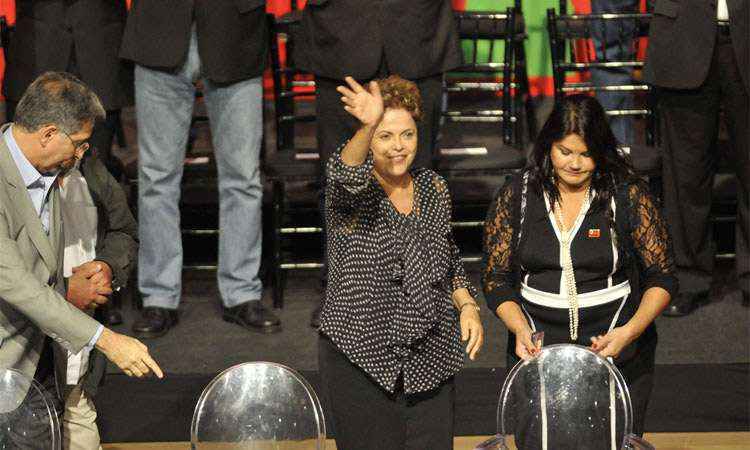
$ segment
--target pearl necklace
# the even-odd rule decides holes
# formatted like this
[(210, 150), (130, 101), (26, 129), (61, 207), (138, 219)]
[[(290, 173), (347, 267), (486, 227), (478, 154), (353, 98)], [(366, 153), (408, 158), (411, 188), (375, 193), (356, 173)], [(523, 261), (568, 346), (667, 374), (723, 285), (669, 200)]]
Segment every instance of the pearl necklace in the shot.
[[(560, 233), (560, 249), (563, 262), (562, 265), (563, 272), (566, 282), (569, 311), (569, 331), (571, 340), (576, 342), (578, 335), (579, 315), (578, 296), (571, 254), (571, 230), (566, 230), (563, 218), (561, 205), (559, 201), (555, 203), (556, 215), (559, 223)], [(583, 214), (587, 211), (590, 204), (590, 185), (586, 192), (584, 202), (573, 225), (573, 230)]]

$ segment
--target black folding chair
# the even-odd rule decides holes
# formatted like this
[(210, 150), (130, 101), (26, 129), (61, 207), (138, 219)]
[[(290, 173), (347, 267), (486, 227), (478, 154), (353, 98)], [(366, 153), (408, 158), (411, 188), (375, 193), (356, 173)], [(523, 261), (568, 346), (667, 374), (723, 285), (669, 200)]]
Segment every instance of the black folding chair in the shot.
[(316, 235), (315, 246), (320, 247), (321, 220), (318, 205), (319, 156), (315, 139), (315, 83), (312, 75), (298, 70), (293, 59), (294, 38), (301, 18), (301, 11), (296, 10), (279, 18), (268, 15), (271, 33), (271, 51), (275, 116), (275, 152), (267, 154), (264, 160), (264, 171), (272, 186), (272, 230), (271, 241), (272, 253), (271, 266), (274, 288), (273, 301), (275, 307), (283, 307), (286, 272), (290, 270), (322, 268), (321, 260), (305, 261), (300, 259), (299, 243), (302, 238)]
[[(526, 162), (525, 146), (535, 134), (534, 114), (530, 100), (523, 47), (525, 36), (524, 23), (520, 8), (514, 7), (502, 12), (456, 12), (456, 20), (466, 59), (464, 66), (444, 74), (442, 114), (436, 151), (437, 157), (436, 170), (448, 180), (453, 198), (454, 210), (453, 227), (458, 235), (465, 234), (467, 239), (477, 242), (468, 249), (464, 248), (464, 256), (478, 250), (477, 229), (482, 227), (487, 205), (497, 187), (502, 184), (502, 178), (524, 167)], [(466, 256), (465, 261), (477, 262), (479, 256)]]
[[(658, 149), (658, 134), (656, 106), (651, 86), (632, 77), (626, 83), (604, 84), (591, 77), (592, 69), (626, 68), (635, 71), (640, 71), (645, 63), (638, 58), (643, 42), (642, 38), (647, 37), (651, 14), (643, 13), (579, 14), (557, 14), (554, 9), (547, 9), (549, 38), (556, 100), (573, 93), (619, 93), (632, 96), (634, 108), (605, 110), (609, 117), (631, 117), (636, 137), (633, 142), (622, 142), (622, 150), (630, 155), (636, 170), (643, 175), (656, 176), (660, 173), (661, 159)], [(606, 42), (617, 41), (620, 53), (628, 56), (615, 58), (607, 48)], [(594, 46), (594, 35), (606, 37), (599, 39), (599, 49)]]

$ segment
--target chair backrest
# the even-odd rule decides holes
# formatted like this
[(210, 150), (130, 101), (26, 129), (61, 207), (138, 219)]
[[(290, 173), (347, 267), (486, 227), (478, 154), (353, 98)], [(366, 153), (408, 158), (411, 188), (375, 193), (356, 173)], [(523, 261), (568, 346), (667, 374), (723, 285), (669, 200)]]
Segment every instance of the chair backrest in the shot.
[(545, 346), (538, 356), (528, 361), (521, 361), (509, 371), (501, 392), (498, 407), (498, 418), (499, 442), (513, 435), (517, 449), (537, 449), (618, 450), (628, 448), (649, 448), (648, 444), (632, 435), (633, 414), (628, 387), (622, 375), (616, 367), (607, 360), (585, 347), (567, 344)]
[[(521, 77), (515, 66), (525, 37), (523, 19), (519, 9), (514, 7), (502, 12), (456, 12), (455, 17), (464, 52), (465, 64), (444, 74), (443, 83), (444, 97), (441, 114), (441, 124), (452, 123), (496, 124), (496, 134), (507, 144), (518, 143), (523, 135), (519, 132), (520, 121), (518, 116), (521, 109), (521, 96), (515, 92), (522, 89)], [(445, 133), (445, 127), (441, 127), (441, 133)]]
[(297, 445), (320, 450), (325, 448), (325, 423), (320, 402), (312, 387), (300, 374), (289, 368), (279, 364), (267, 362), (252, 362), (234, 366), (221, 373), (209, 383), (201, 395), (194, 412), (191, 427), (191, 444), (193, 450), (220, 448), (227, 450), (237, 449), (248, 450), (274, 449), (287, 445), (295, 449)]
[(302, 136), (314, 137), (315, 133), (302, 133), (296, 130), (299, 125), (315, 123), (316, 118), (314, 101), (295, 101), (304, 99), (315, 100), (315, 83), (313, 74), (299, 70), (296, 66), (294, 59), (294, 39), (300, 26), (302, 10), (293, 10), (292, 12), (277, 18), (269, 14), (269, 27), (271, 31), (270, 48), (273, 82), (277, 151), (296, 151), (296, 159), (318, 159), (319, 157), (314, 140), (308, 143), (301, 143), (296, 140)]
[(649, 85), (631, 77), (626, 81), (618, 77), (618, 82), (612, 83), (601, 77), (592, 77), (592, 70), (617, 70), (636, 71), (643, 68), (644, 62), (646, 39), (652, 14), (646, 13), (565, 14), (559, 14), (553, 9), (547, 9), (547, 23), (552, 62), (555, 96), (558, 100), (567, 94), (588, 92), (595, 93), (617, 93), (632, 95), (635, 100), (632, 107), (620, 109), (609, 109), (605, 112), (610, 116), (645, 118), (645, 143), (652, 146), (658, 140), (654, 99)]
[(61, 437), (58, 417), (54, 405), (49, 396), (39, 383), (14, 369), (0, 369), (0, 448), (26, 448), (60, 450), (61, 446)]

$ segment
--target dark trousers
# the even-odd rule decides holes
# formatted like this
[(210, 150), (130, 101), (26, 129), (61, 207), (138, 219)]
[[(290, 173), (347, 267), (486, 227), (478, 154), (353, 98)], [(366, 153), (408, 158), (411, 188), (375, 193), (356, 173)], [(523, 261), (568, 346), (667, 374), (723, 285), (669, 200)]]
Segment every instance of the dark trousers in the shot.
[(453, 377), (434, 390), (417, 394), (405, 394), (400, 386), (395, 393), (390, 393), (381, 388), (358, 367), (353, 364), (322, 334), (319, 340), (319, 367), (331, 414), (329, 415), (334, 427), (336, 446), (338, 450), (379, 450), (388, 449), (411, 450), (440, 450), (453, 448), (453, 418), (455, 395), (455, 387)]
[[(605, 52), (607, 60), (632, 60), (634, 56), (634, 48), (631, 44), (635, 35), (635, 22), (623, 21), (618, 23), (610, 22), (595, 22), (592, 33), (597, 60), (605, 60)], [(596, 85), (623, 85), (632, 84), (632, 69), (625, 67), (612, 67), (610, 68), (592, 68), (590, 72), (592, 81)], [(593, 0), (591, 4), (591, 12), (595, 14), (610, 13), (636, 13), (639, 9), (640, 0)], [(632, 92), (618, 92), (598, 91), (595, 95), (605, 110), (612, 110), (633, 109), (634, 97)], [(633, 129), (635, 124), (631, 116), (609, 116), (611, 129), (620, 143), (631, 145), (636, 143)]]
[(659, 89), (658, 94), (664, 156), (663, 171), (665, 213), (673, 240), (681, 292), (688, 294), (706, 293), (710, 286), (715, 254), (709, 222), (709, 217), (712, 201), (712, 188), (717, 160), (716, 145), (719, 127), (720, 110), (724, 112), (732, 150), (732, 163), (738, 179), (738, 200), (736, 234), (736, 267), (739, 284), (743, 292), (750, 293), (750, 254), (747, 249), (750, 238), (749, 192), (750, 188), (750, 159), (748, 141), (748, 93), (739, 72), (730, 37), (720, 29), (707, 79), (700, 88), (688, 90)]

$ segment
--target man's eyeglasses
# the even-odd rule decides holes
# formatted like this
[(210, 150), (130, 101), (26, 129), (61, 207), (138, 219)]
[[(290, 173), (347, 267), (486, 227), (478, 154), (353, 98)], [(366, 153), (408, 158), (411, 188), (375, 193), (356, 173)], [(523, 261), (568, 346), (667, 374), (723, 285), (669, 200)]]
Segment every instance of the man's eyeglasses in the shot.
[(71, 142), (74, 146), (74, 149), (77, 151), (84, 152), (88, 150), (90, 146), (90, 145), (87, 141), (79, 142), (74, 141), (68, 133), (61, 129), (60, 130), (61, 132), (66, 135)]

